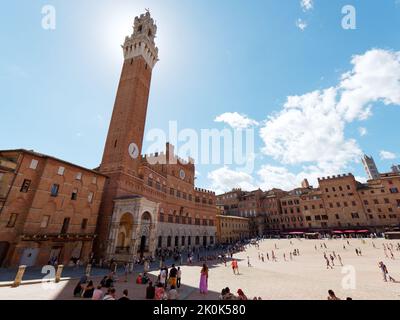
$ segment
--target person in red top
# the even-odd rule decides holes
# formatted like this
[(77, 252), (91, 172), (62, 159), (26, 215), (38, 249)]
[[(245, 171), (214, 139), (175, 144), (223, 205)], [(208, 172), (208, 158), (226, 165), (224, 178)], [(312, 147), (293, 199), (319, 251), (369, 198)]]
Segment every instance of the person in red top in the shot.
[(233, 273), (235, 274), (239, 274), (238, 268), (238, 264), (236, 260), (235, 259), (233, 260), (231, 266), (232, 264)]
[(139, 274), (136, 280), (136, 284), (142, 284), (142, 274)]

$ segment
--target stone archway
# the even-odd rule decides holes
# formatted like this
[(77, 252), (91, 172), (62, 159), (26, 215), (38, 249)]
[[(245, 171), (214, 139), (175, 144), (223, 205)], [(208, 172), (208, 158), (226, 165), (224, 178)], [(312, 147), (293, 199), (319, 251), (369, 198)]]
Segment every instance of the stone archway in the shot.
[(133, 196), (130, 198), (126, 198), (114, 200), (114, 210), (108, 245), (107, 255), (109, 259), (113, 258), (118, 261), (132, 262), (137, 256), (154, 255), (157, 248), (156, 228), (158, 219), (157, 215), (159, 211), (159, 205), (143, 197)]
[(141, 215), (140, 220), (140, 233), (137, 240), (139, 242), (138, 247), (138, 252), (141, 258), (142, 257), (146, 254), (145, 253), (149, 252), (149, 248), (151, 232), (152, 218), (151, 214), (147, 211), (146, 211)]
[(120, 218), (119, 225), (117, 235), (116, 248), (115, 253), (120, 254), (128, 254), (130, 250), (131, 242), (130, 240), (133, 232), (134, 226), (134, 220), (132, 214), (128, 212), (125, 212)]

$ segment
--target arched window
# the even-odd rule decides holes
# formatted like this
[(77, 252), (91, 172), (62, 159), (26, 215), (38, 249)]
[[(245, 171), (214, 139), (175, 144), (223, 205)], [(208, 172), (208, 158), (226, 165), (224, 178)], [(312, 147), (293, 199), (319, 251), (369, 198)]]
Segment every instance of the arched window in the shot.
[(172, 237), (170, 236), (168, 236), (167, 241), (167, 247), (171, 247)]
[(175, 247), (178, 247), (179, 245), (179, 237), (177, 236), (175, 236)]

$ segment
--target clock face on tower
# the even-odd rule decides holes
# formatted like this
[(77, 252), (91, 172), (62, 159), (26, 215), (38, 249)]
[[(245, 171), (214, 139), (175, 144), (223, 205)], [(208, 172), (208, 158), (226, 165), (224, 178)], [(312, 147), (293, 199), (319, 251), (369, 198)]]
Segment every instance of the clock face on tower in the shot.
[(182, 168), (179, 172), (179, 175), (182, 180), (185, 179), (185, 172)]
[(139, 155), (139, 151), (138, 147), (135, 143), (131, 143), (129, 146), (128, 151), (129, 154), (132, 159), (137, 159)]

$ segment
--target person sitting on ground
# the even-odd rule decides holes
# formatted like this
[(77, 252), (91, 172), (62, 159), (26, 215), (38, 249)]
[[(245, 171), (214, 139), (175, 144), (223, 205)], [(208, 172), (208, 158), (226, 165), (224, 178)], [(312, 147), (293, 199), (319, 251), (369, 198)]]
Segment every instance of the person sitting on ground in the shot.
[(247, 296), (246, 296), (242, 290), (243, 289), (238, 289), (237, 293), (238, 295), (239, 300), (248, 300)]
[(219, 300), (223, 300), (224, 297), (226, 293), (226, 289), (224, 288), (223, 288), (220, 295), (219, 296)]
[(329, 296), (328, 295), (328, 300), (340, 300), (340, 298), (338, 298), (335, 294), (333, 290), (329, 290), (328, 292)]
[(155, 299), (155, 290), (156, 288), (154, 287), (152, 282), (150, 280), (148, 286), (146, 289), (146, 299), (151, 300)]
[(95, 289), (93, 283), (93, 281), (89, 281), (89, 282), (83, 292), (82, 297), (87, 299), (91, 299), (93, 296), (94, 291)]
[(76, 297), (80, 298), (82, 295), (84, 289), (83, 285), (80, 280), (74, 289), (73, 293), (74, 297)]
[(102, 280), (101, 279), (100, 284), (102, 287), (106, 287), (106, 281), (108, 277), (109, 276), (104, 276)]
[(102, 290), (102, 285), (99, 285), (94, 291), (92, 296), (92, 300), (102, 300), (104, 296), (104, 294)]
[(136, 279), (136, 284), (142, 284), (142, 274), (140, 273)]
[(163, 299), (165, 292), (164, 285), (161, 283), (159, 283), (156, 288), (155, 291), (155, 300), (163, 300)]
[(122, 301), (126, 301), (130, 300), (128, 297), (128, 291), (126, 288), (123, 292), (123, 296), (119, 299), (118, 300)]
[(104, 300), (116, 300), (116, 297), (115, 292), (116, 292), (115, 288), (109, 288), (106, 294), (103, 299)]
[(110, 274), (110, 276), (109, 274), (105, 280), (105, 288), (109, 288), (113, 287), (114, 281), (112, 277), (112, 274)]
[(142, 284), (147, 284), (150, 280), (150, 279), (147, 274), (148, 273), (144, 273), (143, 277), (142, 278)]
[(225, 288), (225, 295), (223, 296), (223, 300), (236, 300), (238, 299), (235, 295), (231, 293), (229, 287)]
[(168, 293), (168, 300), (178, 300), (179, 295), (177, 289), (176, 291), (176, 287), (173, 285), (172, 285)]

